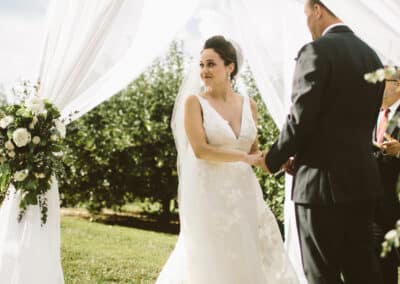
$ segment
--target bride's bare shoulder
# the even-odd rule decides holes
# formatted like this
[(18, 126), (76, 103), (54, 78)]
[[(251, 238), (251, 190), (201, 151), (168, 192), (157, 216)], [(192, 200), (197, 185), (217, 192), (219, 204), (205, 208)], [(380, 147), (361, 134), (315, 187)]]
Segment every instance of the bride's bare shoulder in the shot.
[(185, 105), (186, 109), (192, 109), (190, 110), (198, 109), (200, 107), (200, 103), (199, 99), (197, 95), (191, 95), (186, 98)]

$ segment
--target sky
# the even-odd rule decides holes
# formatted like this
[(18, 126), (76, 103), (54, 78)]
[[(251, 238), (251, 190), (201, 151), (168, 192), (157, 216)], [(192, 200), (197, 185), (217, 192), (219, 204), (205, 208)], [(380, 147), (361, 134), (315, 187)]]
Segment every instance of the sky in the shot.
[[(39, 73), (41, 56), (45, 31), (46, 12), (49, 5), (50, 0), (0, 0), (0, 94), (3, 87), (9, 88), (18, 81), (26, 79), (32, 80), (36, 80)], [(190, 46), (191, 38), (196, 35), (196, 20), (194, 19), (189, 24), (189, 31), (183, 31), (177, 36), (184, 37)]]
[(45, 29), (46, 10), (48, 6), (49, 0), (0, 0), (0, 84), (11, 84), (22, 79), (36, 79), (38, 73)]

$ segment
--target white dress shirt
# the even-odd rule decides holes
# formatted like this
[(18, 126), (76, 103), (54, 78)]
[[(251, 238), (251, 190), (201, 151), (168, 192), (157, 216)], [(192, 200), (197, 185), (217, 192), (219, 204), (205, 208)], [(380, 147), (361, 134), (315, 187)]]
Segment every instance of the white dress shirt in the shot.
[[(400, 99), (393, 104), (389, 107), (390, 111), (388, 115), (388, 121), (390, 121), (393, 117), (395, 115), (396, 111), (400, 105)], [(378, 117), (376, 129), (378, 129), (379, 123), (381, 120), (384, 114), (384, 112), (385, 111), (381, 110)]]
[(327, 32), (328, 34), (328, 31), (335, 27), (340, 26), (347, 26), (343, 23), (336, 23), (334, 24), (333, 24), (327, 27), (322, 34), (323, 37)]

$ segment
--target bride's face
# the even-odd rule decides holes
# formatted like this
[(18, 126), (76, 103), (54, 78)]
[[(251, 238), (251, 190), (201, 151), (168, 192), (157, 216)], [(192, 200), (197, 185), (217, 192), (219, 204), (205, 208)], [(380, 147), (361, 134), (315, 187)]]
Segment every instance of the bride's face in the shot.
[(212, 49), (204, 49), (201, 54), (200, 61), (200, 76), (206, 87), (210, 87), (215, 86), (221, 84), (225, 84), (229, 82), (230, 73), (232, 72), (232, 64), (225, 66), (224, 61), (217, 52)]

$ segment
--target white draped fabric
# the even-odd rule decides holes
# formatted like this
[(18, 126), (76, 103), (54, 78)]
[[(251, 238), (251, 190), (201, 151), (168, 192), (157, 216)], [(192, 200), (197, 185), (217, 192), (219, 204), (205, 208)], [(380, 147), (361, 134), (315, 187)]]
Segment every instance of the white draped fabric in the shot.
[[(76, 113), (74, 119), (83, 114), (121, 89), (156, 57), (172, 39), (178, 27), (182, 25), (190, 15), (195, 3), (186, 6), (181, 16), (174, 18), (171, 22), (177, 22), (175, 30), (169, 25), (165, 25), (164, 45), (154, 37), (152, 43), (156, 48), (146, 50), (146, 38), (142, 29), (159, 19), (169, 22), (166, 1), (151, 1), (95, 0), (69, 0), (67, 1), (53, 1), (49, 10), (48, 32), (45, 43), (40, 74), (41, 89), (39, 95), (43, 98), (47, 98), (57, 106), (66, 118), (69, 109)], [(47, 194), (49, 219), (45, 225), (41, 226), (40, 210), (38, 206), (29, 207), (25, 216), (21, 222), (17, 221), (20, 197), (11, 186), (9, 190), (9, 196), (0, 207), (0, 283), (15, 284), (59, 284), (64, 283), (60, 254), (60, 219), (59, 196), (57, 182), (55, 181)], [(123, 70), (115, 70), (116, 74), (125, 74), (125, 80), (119, 82), (113, 81), (113, 91), (101, 94), (82, 96), (85, 90), (94, 86), (104, 74), (108, 74), (113, 66), (121, 65), (121, 62), (128, 63)], [(158, 14), (152, 13), (162, 7)], [(178, 0), (171, 5), (177, 7)], [(110, 85), (107, 79), (103, 80), (106, 84)], [(135, 74), (130, 73), (134, 68)], [(146, 57), (142, 55), (146, 51)], [(143, 59), (142, 63), (136, 64)]]
[[(199, 43), (212, 33), (222, 33), (235, 40), (242, 48), (264, 101), (277, 125), (282, 127), (290, 102), (291, 84), (296, 55), (301, 46), (310, 40), (303, 15), (303, 1), (297, 0), (276, 1), (240, 0), (207, 1), (157, 0), (52, 0), (49, 11), (48, 32), (44, 48), (40, 73), (41, 85), (40, 95), (51, 100), (60, 108), (64, 117), (74, 112), (73, 119), (78, 118), (123, 88), (134, 79), (159, 55), (164, 51), (176, 33), (193, 15), (201, 32), (195, 35)], [(18, 197), (11, 188), (9, 198), (0, 207), (0, 283), (23, 284), (27, 283), (54, 284), (63, 283), (59, 249), (59, 210), (58, 189), (55, 183), (48, 195), (49, 203), (49, 221), (44, 227), (40, 227), (40, 218), (37, 207), (30, 208), (22, 222), (17, 224), (18, 206)], [(396, 0), (324, 0), (326, 4), (381, 55), (386, 63), (400, 63), (400, 3)], [(296, 227), (290, 193), (287, 185), (285, 207), (285, 225), (286, 245), (295, 267), (303, 282), (302, 272)], [(29, 282), (20, 278), (25, 274), (31, 276)], [(48, 279), (49, 273), (54, 278)], [(289, 177), (285, 183), (290, 184)]]

